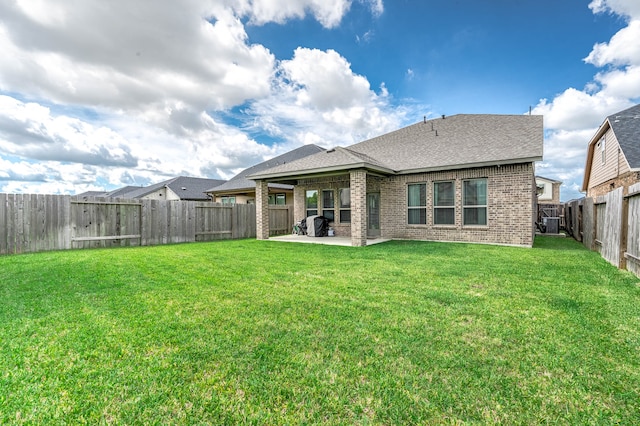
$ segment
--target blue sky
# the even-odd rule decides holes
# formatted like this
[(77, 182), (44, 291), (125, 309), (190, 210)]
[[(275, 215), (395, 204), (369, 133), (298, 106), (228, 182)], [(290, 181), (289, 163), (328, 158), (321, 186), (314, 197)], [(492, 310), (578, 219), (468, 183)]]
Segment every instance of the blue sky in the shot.
[(635, 0), (461, 0), (457, 1), (379, 0), (188, 0), (169, 2), (114, 0), (0, 2), (0, 102), (0, 193), (77, 193), (89, 190), (110, 190), (126, 185), (147, 185), (180, 175), (228, 179), (245, 168), (309, 142), (324, 146), (348, 145), (427, 118), (464, 113), (524, 114), (531, 110), (545, 116), (545, 159), (537, 165), (537, 174), (563, 181), (562, 200), (579, 197), (587, 143), (606, 116), (640, 102), (640, 3)]

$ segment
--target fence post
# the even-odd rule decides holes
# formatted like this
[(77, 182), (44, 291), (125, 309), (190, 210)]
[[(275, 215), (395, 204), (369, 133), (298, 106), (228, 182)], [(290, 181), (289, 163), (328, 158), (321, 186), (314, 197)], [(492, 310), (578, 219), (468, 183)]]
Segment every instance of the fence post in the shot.
[(629, 200), (627, 197), (623, 197), (622, 202), (622, 206), (620, 232), (620, 254), (619, 269), (627, 269), (627, 260), (625, 255), (627, 250), (628, 223)]
[(234, 239), (238, 239), (239, 232), (238, 225), (238, 217), (240, 208), (237, 204), (233, 204), (232, 206), (231, 217), (231, 233), (232, 231), (231, 238)]

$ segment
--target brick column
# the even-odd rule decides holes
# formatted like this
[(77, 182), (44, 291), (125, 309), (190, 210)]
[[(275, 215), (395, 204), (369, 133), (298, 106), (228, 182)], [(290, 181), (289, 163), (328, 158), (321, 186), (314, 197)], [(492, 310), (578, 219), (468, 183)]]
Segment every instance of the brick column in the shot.
[(305, 191), (306, 187), (302, 187), (298, 185), (295, 185), (293, 191), (294, 218), (294, 222), (300, 221), (306, 217), (306, 193)]
[(268, 182), (261, 180), (256, 180), (256, 238), (259, 240), (265, 240), (269, 238), (269, 219), (268, 196)]
[(367, 175), (365, 170), (355, 170), (350, 172), (350, 186), (351, 208), (351, 240), (352, 246), (366, 246), (367, 226), (366, 195), (366, 179)]

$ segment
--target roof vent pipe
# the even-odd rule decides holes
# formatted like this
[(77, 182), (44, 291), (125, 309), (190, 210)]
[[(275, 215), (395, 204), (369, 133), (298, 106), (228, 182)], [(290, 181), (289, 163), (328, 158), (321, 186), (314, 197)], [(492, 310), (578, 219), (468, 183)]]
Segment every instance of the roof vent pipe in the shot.
[(442, 114), (442, 119), (445, 119), (445, 114)]

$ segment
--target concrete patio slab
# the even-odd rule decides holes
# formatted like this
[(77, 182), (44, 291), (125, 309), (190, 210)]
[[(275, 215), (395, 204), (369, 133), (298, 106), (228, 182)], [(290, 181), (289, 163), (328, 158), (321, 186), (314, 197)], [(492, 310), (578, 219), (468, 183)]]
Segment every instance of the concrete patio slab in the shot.
[[(299, 243), (320, 244), (342, 246), (351, 246), (351, 237), (312, 237), (305, 235), (288, 234), (279, 236), (270, 237), (268, 241), (293, 242)], [(378, 238), (373, 239), (367, 239), (367, 246), (370, 245), (377, 244), (389, 241), (391, 239)]]

